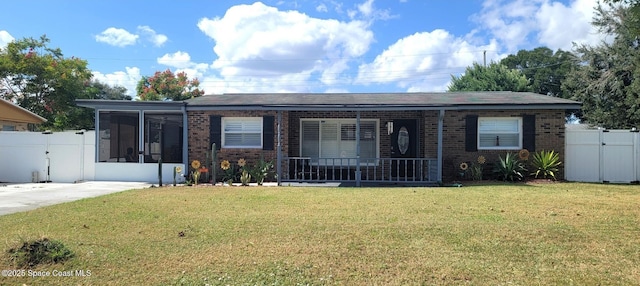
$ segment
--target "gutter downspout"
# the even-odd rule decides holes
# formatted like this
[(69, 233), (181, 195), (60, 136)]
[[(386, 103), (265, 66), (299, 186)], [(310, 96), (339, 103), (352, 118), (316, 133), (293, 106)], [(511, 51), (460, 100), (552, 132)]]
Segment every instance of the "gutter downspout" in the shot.
[(442, 185), (442, 178), (443, 156), (443, 124), (445, 112), (444, 108), (439, 110), (438, 122), (437, 155), (437, 180), (438, 184)]
[(183, 172), (188, 172), (188, 151), (189, 147), (188, 132), (188, 120), (186, 108), (186, 103), (183, 103), (183, 105), (181, 108), (183, 116), (183, 138), (182, 142), (183, 146), (182, 151), (183, 162), (183, 166), (182, 168)]

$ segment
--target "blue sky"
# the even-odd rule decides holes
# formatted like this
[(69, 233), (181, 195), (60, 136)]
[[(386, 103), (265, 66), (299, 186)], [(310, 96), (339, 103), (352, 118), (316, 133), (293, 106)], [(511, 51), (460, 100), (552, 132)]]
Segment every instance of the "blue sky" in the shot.
[(143, 76), (168, 69), (175, 72), (184, 71), (191, 77), (197, 77), (207, 94), (242, 92), (381, 92), (446, 91), (452, 74), (459, 75), (474, 62), (483, 63), (485, 52), (487, 62), (496, 61), (519, 50), (544, 46), (554, 49), (572, 50), (573, 43), (597, 45), (603, 38), (590, 25), (596, 0), (373, 0), (343, 1), (333, 0), (261, 1), (146, 1), (114, 0), (110, 1), (33, 0), (27, 1), (5, 1), (0, 12), (0, 48), (15, 39), (45, 35), (51, 39), (50, 47), (59, 47), (67, 58), (73, 56), (87, 60), (96, 79), (109, 84), (125, 86), (130, 94), (134, 96), (136, 82)]

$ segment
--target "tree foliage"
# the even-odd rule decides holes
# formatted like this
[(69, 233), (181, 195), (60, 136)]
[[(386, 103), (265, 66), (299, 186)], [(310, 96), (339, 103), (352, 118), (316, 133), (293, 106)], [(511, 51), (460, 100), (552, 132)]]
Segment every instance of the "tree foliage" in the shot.
[(452, 81), (448, 88), (449, 91), (515, 91), (519, 92), (532, 90), (527, 79), (519, 70), (514, 69), (510, 69), (504, 65), (492, 62), (489, 66), (486, 67), (474, 62), (473, 66), (467, 68), (464, 74), (458, 77), (452, 75)]
[(89, 85), (87, 91), (89, 94), (89, 98), (97, 99), (110, 100), (132, 100), (132, 97), (126, 94), (127, 90), (125, 87), (116, 85), (115, 86), (111, 86), (107, 84), (101, 82), (97, 80), (92, 80)]
[(640, 126), (640, 84), (635, 76), (640, 74), (640, 42), (634, 32), (633, 26), (636, 21), (628, 21), (630, 16), (630, 10), (628, 6), (620, 5), (607, 8), (600, 5), (596, 8), (596, 16), (593, 23), (600, 31), (610, 34), (613, 38), (613, 42), (604, 42), (596, 46), (580, 45), (577, 50), (583, 64), (570, 73), (562, 86), (564, 91), (570, 93), (573, 99), (583, 102), (583, 120), (589, 123), (607, 128), (627, 128)]
[(27, 38), (10, 42), (5, 48), (0, 50), (0, 97), (16, 103), (22, 107), (48, 120), (43, 126), (44, 128), (63, 129), (76, 129), (88, 127), (77, 121), (77, 117), (83, 113), (75, 104), (74, 99), (87, 95), (84, 91), (86, 85), (92, 76), (90, 71), (87, 67), (87, 62), (75, 57), (65, 58), (59, 48), (48, 48), (49, 39), (43, 35), (39, 39)]
[(532, 91), (536, 93), (565, 98), (569, 96), (562, 93), (561, 85), (567, 74), (579, 64), (577, 58), (573, 53), (561, 50), (554, 52), (550, 49), (546, 47), (539, 47), (530, 51), (524, 50), (520, 50), (514, 55), (510, 55), (500, 61), (500, 63), (511, 69), (516, 69), (521, 71), (529, 81)]
[(144, 76), (137, 84), (137, 93), (140, 100), (147, 101), (169, 100), (176, 101), (180, 101), (204, 95), (204, 91), (199, 89), (199, 83), (198, 79), (189, 80), (185, 72), (180, 72), (174, 75), (175, 74), (168, 69), (163, 72), (156, 72), (153, 76), (149, 77)]

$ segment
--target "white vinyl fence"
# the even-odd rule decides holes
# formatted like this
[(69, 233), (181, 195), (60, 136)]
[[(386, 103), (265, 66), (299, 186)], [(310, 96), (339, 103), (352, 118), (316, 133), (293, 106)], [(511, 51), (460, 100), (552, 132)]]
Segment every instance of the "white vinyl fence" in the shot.
[(640, 181), (640, 132), (627, 130), (605, 130), (568, 128), (566, 132), (565, 149), (565, 179), (570, 181), (593, 182), (628, 183)]
[[(158, 163), (96, 162), (95, 131), (68, 131), (51, 133), (0, 131), (0, 182), (9, 183), (42, 182), (69, 183), (81, 181), (124, 181), (158, 183)], [(169, 184), (173, 182), (173, 167), (180, 166), (186, 170), (184, 164), (164, 163), (162, 169), (163, 184)], [(176, 182), (184, 182), (184, 177), (178, 176)]]
[(67, 183), (94, 179), (95, 171), (95, 133), (91, 131), (76, 131), (56, 132), (47, 134), (36, 132), (11, 132), (1, 131), (0, 136), (0, 182), (60, 182)]

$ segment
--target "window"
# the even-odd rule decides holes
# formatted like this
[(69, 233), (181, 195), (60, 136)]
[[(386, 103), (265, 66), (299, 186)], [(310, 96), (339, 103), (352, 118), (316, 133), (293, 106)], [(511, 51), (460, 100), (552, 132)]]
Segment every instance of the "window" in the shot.
[[(183, 159), (183, 115), (174, 113), (144, 113), (144, 121), (140, 122), (142, 111), (125, 112), (117, 111), (100, 111), (98, 125), (98, 162), (107, 162), (146, 163), (156, 163), (161, 158), (164, 163), (181, 163)], [(143, 154), (142, 158), (139, 154)]]
[(183, 135), (183, 118), (182, 114), (155, 114), (145, 113), (144, 128), (144, 163), (156, 163), (161, 156), (164, 163), (182, 163)]
[(138, 155), (139, 117), (139, 112), (100, 112), (99, 117), (99, 123), (98, 162), (138, 162)]
[(230, 117), (222, 117), (222, 147), (227, 148), (262, 148), (263, 128), (263, 117), (244, 117), (240, 118)]
[(507, 150), (511, 149), (516, 150), (522, 148), (522, 119), (518, 117), (514, 117), (510, 118), (478, 118), (478, 149), (494, 149)]
[(5, 131), (16, 131), (15, 125), (3, 125), (3, 128), (0, 130)]
[[(332, 159), (349, 158), (357, 158), (356, 149), (356, 120), (352, 119), (301, 119), (301, 156), (314, 158), (314, 162), (325, 165), (340, 164), (346, 164), (346, 161)], [(364, 119), (360, 121), (360, 157), (365, 164), (376, 162), (373, 159), (378, 157), (378, 120), (366, 120)], [(349, 160), (349, 164), (353, 165), (356, 160)]]

